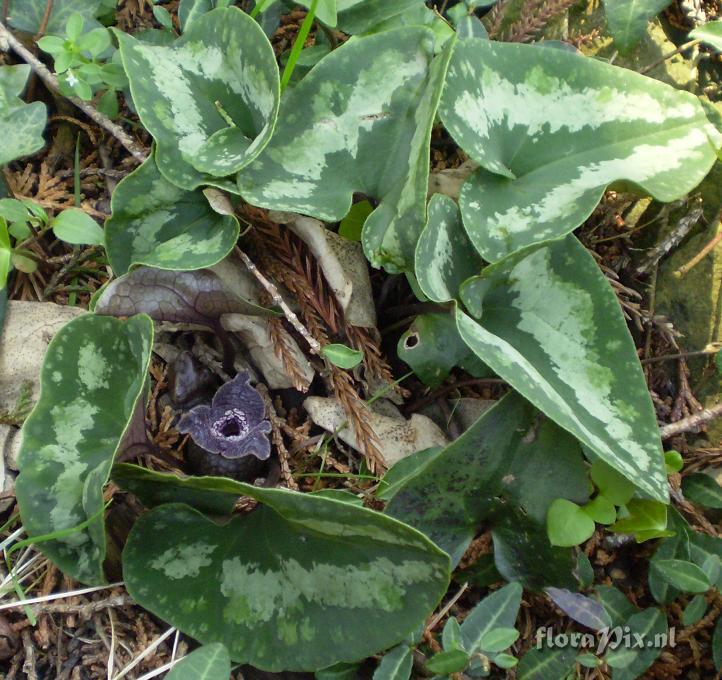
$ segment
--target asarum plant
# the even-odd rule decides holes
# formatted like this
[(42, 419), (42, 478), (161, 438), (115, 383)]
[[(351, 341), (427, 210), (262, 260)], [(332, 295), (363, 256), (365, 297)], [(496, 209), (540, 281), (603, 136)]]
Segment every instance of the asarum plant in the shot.
[[(649, 579), (651, 595), (664, 604), (683, 587), (696, 594), (721, 585), (721, 539), (697, 533), (669, 509), (669, 481), (657, 418), (632, 337), (610, 282), (575, 234), (609, 188), (635, 191), (663, 203), (685, 198), (708, 174), (722, 149), (722, 134), (696, 94), (545, 41), (524, 45), (490, 40), (475, 11), (488, 2), (442, 3), (450, 24), (421, 0), (298, 0), (310, 11), (303, 25), (320, 24), (317, 35), (342, 31), (353, 38), (335, 41), (307, 73), (293, 70), (308, 31), (293, 48), (282, 79), (273, 48), (255, 17), (276, 3), (258, 0), (251, 15), (223, 0), (179, 0), (180, 34), (113, 31), (139, 123), (154, 137), (152, 153), (114, 191), (103, 244), (115, 278), (99, 293), (91, 312), (73, 320), (51, 341), (42, 367), (40, 399), (24, 425), (16, 494), (28, 538), (68, 576), (91, 585), (106, 583), (105, 485), (111, 480), (146, 506), (122, 549), (123, 580), (135, 602), (203, 644), (224, 644), (232, 660), (268, 671), (317, 671), (341, 662), (357, 662), (389, 649), (374, 678), (409, 680), (418, 635), (448, 589), (450, 578), (482, 526), (490, 531), (494, 549), (488, 583), (510, 581), (460, 624), (451, 616), (443, 631), (444, 650), (426, 670), (487, 677), (480, 660), (508, 669), (517, 659), (504, 652), (518, 638), (514, 627), (523, 588), (579, 604), (574, 592), (593, 583), (593, 569), (570, 546), (601, 524), (645, 540), (664, 537)], [(145, 411), (155, 322), (190, 323), (218, 336), (230, 366), (236, 349), (220, 320), (229, 313), (270, 317), (277, 313), (240, 298), (210, 269), (235, 249), (241, 228), (231, 206), (241, 200), (258, 208), (299, 213), (337, 226), (360, 196), (374, 205), (357, 237), (371, 265), (408, 276), (420, 301), (439, 303), (402, 338), (401, 358), (431, 387), (455, 367), (506, 381), (511, 390), (448, 446), (418, 452), (398, 463), (375, 489), (386, 511), (373, 511), (345, 492), (318, 494), (255, 486), (222, 476), (185, 476), (118, 462), (134, 413)], [(178, 426), (224, 470), (271, 457), (264, 401), (244, 371), (219, 389), (210, 403), (185, 412)], [(0, 166), (41, 149), (46, 120), (45, 105), (19, 99), (30, 72), (26, 66), (0, 66)], [(59, 32), (76, 7), (90, 27), (106, 2), (11, 0), (5, 13), (11, 28), (37, 35), (45, 9), (48, 35)], [(460, 189), (428, 198), (432, 131), (443, 126), (453, 153), (473, 162)], [(625, 52), (660, 8), (655, 2), (604, 0), (616, 49)], [(632, 631), (665, 628), (667, 619), (655, 608), (642, 611), (597, 587), (597, 593)], [(641, 649), (615, 666), (613, 680), (638, 678), (657, 657)], [(533, 649), (519, 662), (519, 679), (548, 677), (549, 660)], [(0, 281), (11, 266), (9, 230), (0, 215)], [(228, 661), (214, 645), (200, 655), (224, 667), (213, 678), (227, 676)], [(722, 50), (719, 21), (697, 38)], [(257, 500), (254, 511), (233, 514), (241, 496)], [(353, 366), (359, 357), (337, 353), (336, 364)], [(575, 653), (561, 670), (575, 673)], [(0, 37), (13, 38), (1, 21)]]

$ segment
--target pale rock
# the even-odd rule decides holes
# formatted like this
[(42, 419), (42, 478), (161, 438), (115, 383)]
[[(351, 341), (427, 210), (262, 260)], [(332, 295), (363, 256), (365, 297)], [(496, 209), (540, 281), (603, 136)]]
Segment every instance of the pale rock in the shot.
[[(436, 446), (445, 446), (450, 442), (439, 427), (426, 416), (415, 414), (408, 420), (396, 417), (392, 417), (371, 411), (369, 425), (376, 435), (381, 454), (387, 467), (390, 467), (403, 458), (417, 451)], [(356, 450), (360, 450), (355, 434), (350, 426), (339, 429), (348, 419), (341, 405), (335, 398), (310, 397), (304, 401), (304, 407), (315, 424), (330, 432), (338, 432), (340, 439)]]

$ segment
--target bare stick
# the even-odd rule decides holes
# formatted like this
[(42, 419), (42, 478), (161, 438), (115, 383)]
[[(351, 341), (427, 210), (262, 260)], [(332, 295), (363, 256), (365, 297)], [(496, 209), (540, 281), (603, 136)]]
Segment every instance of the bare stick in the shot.
[[(66, 98), (96, 123), (116, 138), (137, 161), (142, 163), (147, 157), (146, 152), (118, 125), (101, 113), (88, 103), (76, 97), (72, 96)], [(58, 80), (54, 74), (7, 29), (4, 23), (0, 22), (0, 45), (6, 44), (19, 56), (26, 62), (49, 89), (55, 92), (60, 92)]]
[(298, 317), (288, 306), (279, 293), (275, 285), (268, 280), (258, 269), (246, 254), (238, 247), (236, 247), (236, 252), (251, 273), (268, 293), (273, 301), (283, 312), (285, 317), (293, 326), (307, 341), (313, 353), (320, 354), (321, 348), (320, 344), (310, 333), (301, 322)]
[(660, 428), (661, 439), (668, 439), (676, 435), (689, 431), (718, 417), (722, 416), (722, 404), (718, 404), (710, 408), (705, 409), (678, 421), (664, 426)]
[(674, 278), (681, 278), (706, 257), (722, 240), (722, 228), (713, 239), (705, 245), (699, 253), (688, 262), (673, 273)]
[(638, 72), (641, 74), (645, 74), (668, 59), (695, 46), (701, 42), (701, 40), (697, 39), (683, 44), (674, 50), (662, 56), (662, 57), (643, 68)]

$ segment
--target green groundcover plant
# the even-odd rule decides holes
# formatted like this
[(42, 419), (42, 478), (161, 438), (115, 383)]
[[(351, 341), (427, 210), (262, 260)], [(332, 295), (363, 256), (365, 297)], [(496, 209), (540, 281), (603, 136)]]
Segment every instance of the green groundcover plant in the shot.
[[(103, 246), (115, 277), (90, 312), (71, 321), (50, 343), (42, 370), (40, 398), (24, 425), (16, 493), (29, 539), (65, 573), (85, 584), (105, 583), (106, 542), (103, 491), (110, 479), (148, 506), (130, 533), (122, 555), (124, 582), (135, 601), (205, 645), (172, 670), (171, 678), (228, 678), (232, 660), (270, 671), (315, 671), (319, 677), (356, 677), (356, 662), (385, 651), (374, 678), (409, 678), (424, 623), (447, 591), (451, 574), (482, 524), (493, 531), (495, 579), (510, 582), (481, 601), (461, 624), (452, 615), (443, 628), (442, 650), (427, 660), (427, 670), (439, 677), (462, 672), (473, 678), (516, 666), (519, 678), (564, 678), (579, 668), (607, 663), (615, 679), (641, 676), (660, 652), (654, 649), (615, 650), (603, 657), (568, 649), (532, 650), (519, 661), (511, 652), (523, 588), (545, 593), (570, 617), (595, 631), (616, 624), (649, 634), (667, 631), (662, 610), (639, 609), (612, 587), (592, 588), (579, 546), (601, 525), (641, 540), (661, 539), (652, 561), (649, 586), (661, 606), (689, 592), (686, 621), (700, 621), (709, 606), (704, 594), (722, 584), (719, 541), (695, 533), (677, 513), (668, 512), (668, 472), (678, 469), (678, 457), (663, 451), (655, 413), (630, 333), (611, 285), (573, 232), (589, 217), (609, 187), (621, 187), (666, 203), (684, 197), (703, 180), (719, 156), (722, 137), (699, 97), (648, 77), (553, 44), (515, 44), (488, 40), (476, 1), (454, 4), (445, 18), (417, 1), (309, 0), (301, 34), (281, 71), (263, 25), (281, 3), (265, 0), (247, 12), (220, 0), (180, 0), (180, 33), (164, 7), (154, 8), (161, 30), (134, 35), (101, 25), (108, 3), (56, 1), (40, 46), (53, 59), (65, 93), (89, 100), (96, 94), (106, 115), (118, 116), (117, 94), (122, 92), (155, 142), (148, 159), (118, 184), (103, 234), (71, 211), (50, 221), (20, 201), (0, 200), (0, 287), (13, 267), (23, 267), (21, 243), (29, 228), (54, 229), (60, 239)], [(147, 398), (155, 319), (216, 325), (220, 313), (276, 314), (239, 298), (218, 300), (209, 268), (228, 256), (239, 239), (240, 225), (232, 210), (217, 210), (218, 193), (257, 207), (312, 216), (332, 225), (352, 214), (369, 264), (410, 278), (420, 299), (443, 311), (421, 315), (399, 344), (399, 354), (429, 386), (438, 384), (455, 365), (496, 375), (511, 385), (511, 391), (449, 446), (416, 453), (393, 467), (379, 488), (384, 512), (358, 506), (351, 498), (260, 488), (222, 477), (182, 477), (116, 461)], [(3, 65), (0, 69), (0, 165), (37, 152), (44, 145), (45, 105), (20, 100), (30, 68)], [(427, 199), (432, 128), (438, 124), (473, 164), (456, 200), (439, 193)], [(604, 9), (620, 52), (629, 51), (665, 2), (608, 1)], [(35, 33), (46, 3), (10, 1), (9, 27)], [(689, 497), (719, 509), (721, 496), (704, 475), (688, 477)], [(301, 51), (312, 22), (353, 37)], [(328, 345), (322, 357), (349, 370), (363, 357), (342, 345)], [(710, 23), (691, 37), (719, 47), (719, 26)], [(254, 512), (234, 516), (232, 509), (240, 496), (257, 500)], [(722, 631), (718, 625), (714, 645), (717, 668), (722, 661)]]

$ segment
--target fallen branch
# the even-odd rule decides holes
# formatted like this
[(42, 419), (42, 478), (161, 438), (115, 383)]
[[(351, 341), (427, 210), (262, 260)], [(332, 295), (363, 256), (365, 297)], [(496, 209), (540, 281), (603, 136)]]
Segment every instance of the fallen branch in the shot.
[(716, 418), (722, 416), (722, 404), (718, 404), (710, 408), (705, 409), (673, 423), (664, 426), (660, 428), (660, 433), (663, 440), (682, 433), (687, 432)]
[(712, 240), (705, 245), (700, 252), (696, 255), (688, 262), (673, 273), (674, 277), (679, 279), (685, 275), (708, 255), (722, 240), (722, 228)]
[(285, 317), (293, 326), (307, 341), (313, 353), (320, 354), (321, 350), (321, 344), (315, 339), (301, 322), (296, 314), (290, 308), (283, 299), (275, 285), (268, 280), (258, 269), (245, 252), (236, 246), (236, 252), (250, 272), (255, 277), (270, 296), (273, 301), (283, 312)]
[[(77, 97), (71, 96), (66, 98), (96, 123), (115, 137), (138, 162), (146, 161), (147, 154), (122, 128), (97, 110), (90, 104)], [(60, 93), (59, 83), (56, 77), (49, 69), (8, 30), (4, 23), (0, 21), (0, 48), (6, 49), (10, 48), (29, 65), (36, 74), (50, 90)]]

